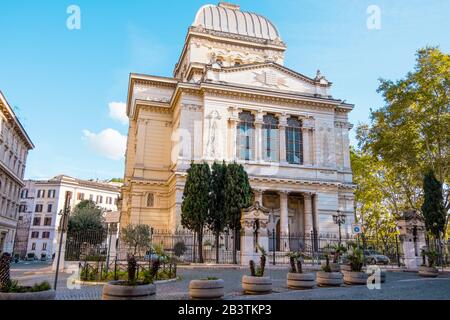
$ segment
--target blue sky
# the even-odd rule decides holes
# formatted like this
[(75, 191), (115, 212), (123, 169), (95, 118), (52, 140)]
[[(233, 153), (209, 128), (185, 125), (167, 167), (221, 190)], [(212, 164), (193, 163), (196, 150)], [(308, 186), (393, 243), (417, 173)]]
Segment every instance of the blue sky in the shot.
[[(129, 72), (171, 76), (184, 42), (188, 26), (193, 22), (197, 9), (210, 1), (103, 0), (40, 1), (0, 0), (0, 88), (13, 106), (36, 146), (29, 155), (25, 177), (35, 179), (48, 178), (62, 173), (82, 178), (102, 178), (123, 177), (124, 160), (120, 155), (128, 128), (120, 111), (121, 103), (126, 101)], [(450, 52), (450, 1), (444, 0), (370, 0), (272, 0), (234, 1), (245, 10), (259, 13), (269, 18), (277, 27), (287, 45), (286, 66), (312, 77), (318, 68), (334, 85), (332, 95), (357, 105), (350, 119), (355, 124), (368, 121), (369, 110), (379, 108), (383, 103), (376, 91), (379, 78), (399, 79), (414, 67), (415, 50), (426, 45), (439, 45), (444, 52)], [(81, 30), (70, 30), (66, 27), (67, 9), (73, 3), (81, 8)], [(381, 10), (381, 30), (369, 30), (366, 26), (368, 5), (377, 5)], [(117, 112), (110, 115), (110, 107)]]

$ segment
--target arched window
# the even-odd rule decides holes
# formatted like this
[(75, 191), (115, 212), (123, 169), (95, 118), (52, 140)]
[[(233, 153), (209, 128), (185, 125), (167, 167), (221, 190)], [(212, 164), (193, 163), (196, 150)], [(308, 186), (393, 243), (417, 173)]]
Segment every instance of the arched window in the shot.
[(237, 155), (238, 159), (245, 160), (254, 160), (255, 149), (254, 136), (254, 124), (255, 118), (250, 112), (244, 111), (239, 114), (239, 123), (237, 127)]
[(293, 164), (303, 164), (303, 147), (302, 126), (302, 122), (296, 118), (292, 117), (287, 120), (286, 137), (286, 158), (288, 163)]
[(263, 157), (264, 161), (275, 162), (279, 162), (279, 135), (278, 120), (273, 114), (269, 114), (263, 117), (263, 123), (264, 121), (263, 128)]
[(149, 193), (147, 196), (147, 207), (152, 208), (150, 207), (154, 207), (154, 195), (153, 193)]

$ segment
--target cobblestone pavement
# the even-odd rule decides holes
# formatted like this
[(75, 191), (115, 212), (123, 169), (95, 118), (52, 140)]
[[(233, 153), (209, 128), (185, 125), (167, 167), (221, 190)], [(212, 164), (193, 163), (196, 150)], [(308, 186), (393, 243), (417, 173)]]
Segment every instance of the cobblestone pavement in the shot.
[[(225, 299), (232, 300), (252, 299), (262, 300), (266, 299), (275, 300), (309, 300), (313, 299), (328, 300), (397, 300), (401, 299), (414, 300), (440, 299), (450, 300), (450, 273), (441, 274), (437, 279), (428, 279), (419, 277), (417, 273), (403, 272), (388, 272), (386, 283), (382, 285), (381, 290), (370, 290), (365, 286), (345, 286), (338, 288), (318, 288), (310, 290), (294, 291), (286, 289), (286, 270), (278, 269), (268, 270), (266, 274), (272, 278), (274, 293), (262, 296), (253, 296), (243, 295), (241, 287), (241, 277), (249, 272), (245, 269), (224, 269), (198, 267), (194, 268), (179, 268), (178, 273), (182, 280), (157, 284), (156, 300), (188, 300), (188, 285), (190, 280), (208, 277), (217, 277), (223, 279), (225, 283)], [(69, 289), (67, 283), (70, 274), (61, 273), (59, 277), (57, 295), (57, 300), (94, 300), (101, 299), (102, 286), (80, 286), (79, 289), (75, 288)], [(32, 274), (28, 270), (13, 269), (12, 277), (23, 284), (30, 284), (46, 280), (53, 284), (54, 277), (52, 273), (37, 272), (37, 274)]]

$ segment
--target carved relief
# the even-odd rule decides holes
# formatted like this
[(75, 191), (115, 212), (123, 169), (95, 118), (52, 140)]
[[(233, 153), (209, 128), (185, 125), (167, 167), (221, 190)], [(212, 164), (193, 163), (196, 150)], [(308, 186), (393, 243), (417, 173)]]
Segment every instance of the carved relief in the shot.
[(218, 140), (217, 142), (218, 133), (218, 129), (219, 123), (218, 123), (221, 119), (221, 117), (217, 110), (213, 110), (207, 117), (209, 121), (209, 130), (207, 146), (206, 151), (207, 149), (207, 157), (215, 159), (219, 156), (217, 148)]
[(254, 78), (255, 81), (264, 85), (264, 86), (271, 87), (279, 88), (282, 87), (288, 87), (286, 84), (286, 79), (283, 77), (277, 77), (276, 73), (272, 71), (264, 71), (260, 73), (254, 72), (255, 77)]

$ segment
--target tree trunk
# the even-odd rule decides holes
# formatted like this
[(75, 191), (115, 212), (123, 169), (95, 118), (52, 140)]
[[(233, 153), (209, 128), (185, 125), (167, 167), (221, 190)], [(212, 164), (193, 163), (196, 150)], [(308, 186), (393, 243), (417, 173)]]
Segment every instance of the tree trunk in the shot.
[(220, 238), (220, 234), (218, 231), (216, 234), (215, 244), (216, 246), (216, 264), (219, 264), (219, 246)]
[(199, 230), (197, 234), (198, 238), (198, 249), (199, 263), (204, 263), (203, 256), (203, 230)]

